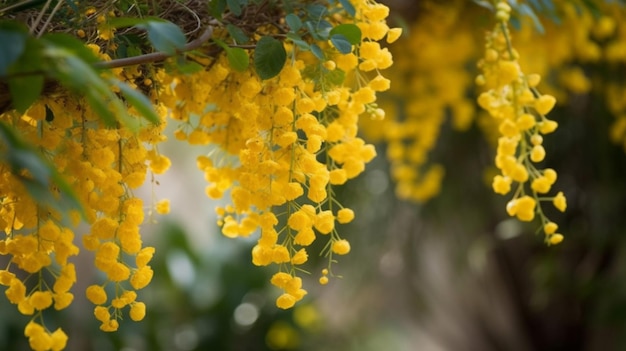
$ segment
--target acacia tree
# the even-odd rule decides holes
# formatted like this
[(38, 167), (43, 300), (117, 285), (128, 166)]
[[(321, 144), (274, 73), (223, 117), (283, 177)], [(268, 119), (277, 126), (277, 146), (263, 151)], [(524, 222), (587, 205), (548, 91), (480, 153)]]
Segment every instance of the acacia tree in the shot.
[[(405, 44), (392, 47), (398, 63), (387, 79), (382, 71), (392, 66), (392, 52), (384, 46), (397, 40), (403, 30), (387, 25), (388, 7), (373, 1), (350, 0), (306, 2), (237, 0), (136, 2), (132, 1), (6, 1), (0, 9), (0, 127), (1, 143), (0, 222), (7, 235), (0, 242), (0, 252), (11, 260), (0, 273), (0, 283), (7, 286), (6, 296), (22, 313), (33, 317), (24, 330), (33, 350), (63, 349), (68, 338), (63, 331), (44, 324), (44, 310), (66, 308), (74, 298), (70, 290), (77, 277), (70, 257), (79, 254), (75, 239), (96, 255), (94, 265), (106, 275), (106, 281), (93, 284), (85, 292), (104, 331), (116, 331), (125, 312), (138, 322), (147, 313), (136, 292), (148, 285), (154, 273), (149, 264), (156, 249), (143, 246), (139, 229), (145, 217), (169, 212), (168, 199), (144, 201), (132, 193), (148, 179), (153, 185), (171, 163), (159, 150), (167, 123), (176, 125), (175, 138), (193, 145), (211, 145), (211, 152), (197, 157), (197, 164), (207, 181), (206, 196), (217, 199), (227, 194), (231, 205), (216, 208), (223, 234), (231, 238), (261, 233), (252, 251), (253, 265), (277, 265), (271, 283), (282, 291), (275, 301), (278, 308), (290, 308), (306, 294), (301, 279), (313, 240), (323, 240), (327, 266), (318, 274), (321, 285), (329, 283), (337, 256), (351, 252), (340, 226), (354, 220), (355, 213), (341, 204), (334, 189), (361, 174), (377, 152), (357, 134), (360, 126), (371, 139), (385, 141), (398, 197), (423, 203), (439, 193), (444, 168), (428, 165), (429, 154), (435, 146), (444, 117), (449, 112), (457, 128), (467, 128), (479, 107), (486, 111), (481, 122), (496, 151), (492, 190), (505, 196), (513, 192), (505, 212), (522, 221), (536, 223), (548, 246), (563, 241), (550, 206), (563, 213), (567, 206), (564, 193), (555, 189), (557, 170), (540, 166), (548, 153), (542, 141), (559, 126), (549, 115), (556, 103), (565, 99), (546, 77), (551, 66), (538, 68), (527, 62), (532, 54), (522, 48), (535, 37), (512, 34), (511, 26), (527, 30), (543, 29), (538, 13), (575, 22), (577, 14), (604, 13), (619, 17), (622, 9), (610, 3), (599, 9), (585, 3), (579, 6), (498, 1), (476, 1), (462, 21), (459, 12), (466, 2), (437, 5), (428, 1), (420, 2), (428, 15), (417, 17)], [(612, 16), (597, 19), (596, 39), (580, 41), (576, 54), (591, 60), (600, 43), (607, 44), (607, 58), (620, 58), (618, 48), (609, 50), (612, 40), (623, 42)], [(564, 81), (577, 89), (589, 89), (583, 73), (572, 69)], [(611, 133), (616, 141), (623, 140), (625, 125), (620, 118)], [(89, 234), (73, 232), (80, 221), (90, 224)], [(377, 93), (389, 90), (396, 81), (385, 103), (377, 104)], [(467, 94), (474, 82), (481, 88), (477, 94)], [(478, 19), (490, 24), (475, 31)], [(586, 19), (586, 28), (596, 28), (596, 22)]]
[(91, 225), (89, 233), (81, 235), (84, 248), (95, 252), (95, 266), (106, 274), (106, 281), (87, 287), (86, 297), (96, 305), (94, 312), (104, 331), (116, 331), (126, 308), (132, 320), (142, 320), (146, 312), (136, 293), (150, 282), (153, 272), (149, 263), (156, 249), (142, 246), (139, 228), (146, 214), (169, 212), (167, 199), (145, 204), (132, 190), (167, 170), (171, 161), (158, 150), (166, 123), (177, 124), (176, 138), (194, 145), (215, 145), (213, 152), (198, 157), (198, 165), (209, 183), (205, 194), (214, 199), (229, 191), (232, 205), (217, 209), (223, 234), (229, 237), (248, 236), (260, 228), (261, 236), (251, 255), (254, 265), (277, 264), (277, 272), (270, 281), (284, 292), (275, 300), (279, 308), (290, 308), (306, 294), (299, 276), (308, 255), (306, 249), (317, 237), (328, 242), (322, 252), (328, 257), (328, 268), (321, 273), (320, 283), (325, 284), (332, 275), (333, 256), (347, 254), (351, 247), (334, 226), (352, 221), (354, 212), (342, 206), (333, 194), (333, 187), (357, 176), (375, 155), (374, 148), (357, 136), (357, 120), (362, 113), (379, 118), (385, 114), (376, 105), (376, 92), (389, 89), (389, 82), (380, 72), (392, 64), (391, 54), (377, 42), (385, 38), (391, 44), (402, 32), (385, 24), (389, 8), (371, 1), (305, 2), (237, 1), (133, 2), (16, 1), (5, 4), (2, 11), (0, 74), (2, 78), (2, 225), (7, 236), (2, 240), (2, 254), (12, 258), (1, 274), (7, 297), (23, 314), (33, 316), (24, 332), (34, 350), (64, 349), (67, 337), (60, 327), (53, 332), (44, 323), (43, 310), (67, 308), (74, 296), (69, 290), (76, 279), (74, 265), (67, 259), (79, 253), (73, 229), (82, 219)]

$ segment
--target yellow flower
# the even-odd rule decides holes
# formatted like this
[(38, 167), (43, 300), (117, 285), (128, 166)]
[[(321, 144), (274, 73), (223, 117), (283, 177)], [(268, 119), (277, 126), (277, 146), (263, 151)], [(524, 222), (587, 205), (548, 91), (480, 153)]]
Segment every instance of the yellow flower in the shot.
[(322, 234), (329, 234), (334, 228), (334, 221), (335, 219), (331, 211), (327, 210), (328, 211), (322, 211), (319, 213), (317, 215), (314, 222), (314, 227)]
[(293, 295), (286, 293), (284, 293), (278, 297), (276, 301), (276, 306), (282, 309), (288, 309), (294, 306), (296, 299)]
[(546, 94), (543, 95), (536, 99), (534, 106), (535, 109), (539, 114), (544, 115), (548, 114), (553, 108), (555, 106), (556, 100), (553, 96)]
[(402, 28), (392, 28), (387, 32), (387, 36), (386, 40), (388, 44), (391, 44), (395, 42), (402, 34)]
[(337, 214), (337, 220), (339, 223), (344, 224), (351, 222), (354, 218), (355, 216), (354, 211), (348, 208), (344, 208), (344, 209), (339, 210)]
[(342, 255), (348, 254), (350, 251), (350, 245), (348, 241), (344, 239), (340, 239), (340, 240), (335, 241), (332, 246), (332, 251), (337, 254)]
[(562, 234), (559, 234), (558, 233), (551, 235), (549, 238), (549, 242), (551, 245), (555, 245), (558, 244), (563, 241), (564, 237)]
[(155, 207), (157, 213), (164, 215), (170, 212), (170, 203), (169, 199), (163, 199), (159, 201), (158, 201)]
[(536, 145), (531, 149), (530, 158), (535, 163), (543, 161), (544, 158), (546, 153), (544, 147), (541, 145)]
[(52, 342), (51, 349), (53, 351), (60, 351), (64, 349), (65, 349), (67, 343), (68, 337), (64, 332), (62, 329), (58, 328), (51, 335)]
[(544, 176), (543, 177), (539, 177), (533, 180), (531, 184), (531, 187), (535, 192), (540, 193), (546, 193), (550, 191), (551, 185), (551, 184), (548, 179)]
[(149, 284), (152, 279), (154, 273), (150, 266), (144, 266), (137, 269), (130, 279), (131, 286), (136, 290), (142, 289)]
[(291, 259), (291, 263), (295, 265), (300, 265), (304, 263), (308, 260), (308, 255), (306, 251), (307, 250), (303, 248), (296, 252)]
[(47, 308), (51, 306), (53, 301), (52, 297), (52, 293), (49, 291), (35, 291), (30, 295), (29, 300), (30, 304), (37, 310), (42, 310)]
[(550, 235), (555, 233), (558, 228), (558, 226), (556, 223), (552, 222), (549, 222), (545, 224), (543, 228), (546, 235)]
[(137, 268), (140, 268), (146, 266), (152, 258), (155, 252), (155, 248), (153, 247), (145, 247), (139, 251), (135, 259), (136, 264)]
[(144, 303), (142, 302), (136, 302), (131, 305), (130, 312), (129, 311), (130, 316), (133, 321), (139, 321), (143, 320), (146, 314), (146, 307)]
[(567, 205), (566, 199), (563, 193), (564, 192), (558, 192), (556, 196), (554, 197), (553, 202), (554, 205), (559, 211), (564, 212), (566, 211)]
[(494, 192), (499, 194), (506, 195), (510, 190), (511, 183), (512, 181), (510, 177), (504, 177), (500, 175), (496, 175), (493, 180), (492, 185)]
[(294, 243), (298, 245), (305, 246), (307, 246), (311, 244), (316, 238), (315, 234), (312, 228), (310, 227), (303, 227), (297, 234), (294, 238)]

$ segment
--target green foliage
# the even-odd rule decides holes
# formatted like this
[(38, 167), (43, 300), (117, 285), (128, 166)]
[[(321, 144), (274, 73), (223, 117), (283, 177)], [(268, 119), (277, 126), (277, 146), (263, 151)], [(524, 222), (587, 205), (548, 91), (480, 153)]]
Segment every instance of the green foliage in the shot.
[(244, 49), (235, 47), (230, 47), (225, 43), (221, 40), (214, 38), (213, 41), (217, 44), (226, 52), (227, 58), (231, 67), (238, 72), (242, 72), (246, 70), (249, 66), (249, 57), (247, 53)]
[(152, 20), (144, 23), (136, 25), (136, 27), (147, 31), (149, 41), (154, 47), (158, 51), (173, 55), (180, 51), (182, 51), (186, 43), (186, 38), (184, 34), (178, 26), (168, 21), (158, 21)]
[(6, 76), (10, 66), (17, 61), (25, 50), (27, 33), (24, 27), (14, 22), (0, 22), (0, 43), (5, 43), (2, 50), (0, 50), (0, 76)]
[(240, 28), (232, 24), (227, 24), (226, 28), (229, 34), (232, 38), (237, 44), (243, 44), (249, 42), (250, 39), (247, 36)]
[(341, 24), (330, 30), (331, 41), (333, 36), (341, 35), (348, 43), (352, 45), (358, 45), (361, 41), (362, 34), (360, 29), (357, 25), (353, 24)]
[(278, 40), (269, 36), (263, 36), (257, 43), (254, 56), (254, 62), (257, 73), (263, 79), (269, 79), (279, 74), (283, 67), (286, 61), (286, 52), (282, 43)]

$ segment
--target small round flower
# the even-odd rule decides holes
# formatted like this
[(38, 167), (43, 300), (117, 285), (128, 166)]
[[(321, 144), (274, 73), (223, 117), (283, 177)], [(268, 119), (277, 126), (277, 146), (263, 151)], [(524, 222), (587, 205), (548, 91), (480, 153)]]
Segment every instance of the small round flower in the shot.
[(510, 191), (512, 179), (510, 177), (506, 176), (504, 177), (500, 175), (496, 175), (493, 180), (492, 187), (495, 193), (502, 194), (500, 195), (505, 195)]
[(548, 179), (544, 176), (543, 177), (539, 177), (533, 180), (531, 184), (531, 187), (535, 192), (540, 193), (546, 193), (550, 191), (551, 185), (551, 184)]
[(535, 145), (531, 150), (530, 157), (533, 162), (542, 162), (545, 157), (546, 153), (544, 147), (541, 145)]
[(551, 245), (555, 245), (558, 244), (563, 241), (564, 237), (562, 234), (559, 234), (558, 233), (551, 235), (549, 238), (549, 242)]
[(294, 306), (296, 299), (293, 295), (286, 293), (284, 293), (278, 297), (276, 301), (276, 306), (282, 309), (288, 309)]
[(552, 222), (549, 222), (545, 224), (543, 228), (546, 235), (550, 235), (555, 233), (558, 228), (558, 226), (556, 223)]
[(99, 305), (104, 304), (107, 300), (107, 295), (103, 287), (98, 285), (90, 285), (86, 290), (86, 295), (89, 301), (90, 301), (94, 304)]
[(166, 214), (170, 212), (170, 203), (169, 199), (163, 199), (159, 201), (158, 201), (155, 207), (157, 213), (161, 214), (162, 215)]
[(51, 291), (35, 291), (30, 295), (29, 300), (30, 304), (37, 310), (42, 310), (47, 308), (51, 306), (53, 302), (52, 295)]
[(567, 207), (566, 199), (563, 193), (564, 192), (560, 192), (554, 197), (553, 202), (554, 206), (560, 211), (564, 213)]
[(332, 246), (332, 251), (337, 254), (342, 255), (348, 254), (350, 251), (350, 245), (348, 241), (344, 239), (340, 239), (340, 240), (335, 241)]
[(142, 302), (136, 302), (132, 304), (131, 303), (130, 313), (129, 311), (130, 316), (133, 321), (142, 321), (146, 314), (146, 307), (144, 303)]
[(402, 34), (402, 28), (397, 28), (392, 28), (387, 32), (387, 36), (386, 41), (390, 44), (396, 41)]
[(348, 208), (344, 208), (344, 209), (339, 210), (337, 214), (337, 220), (339, 223), (344, 224), (351, 222), (354, 218), (355, 216), (354, 211)]
[(553, 108), (555, 106), (556, 100), (553, 96), (546, 94), (545, 94), (541, 96), (536, 100), (534, 105), (535, 109), (539, 114), (544, 115), (548, 114)]
[(323, 276), (319, 278), (319, 283), (322, 285), (324, 285), (328, 284), (329, 280), (327, 276)]

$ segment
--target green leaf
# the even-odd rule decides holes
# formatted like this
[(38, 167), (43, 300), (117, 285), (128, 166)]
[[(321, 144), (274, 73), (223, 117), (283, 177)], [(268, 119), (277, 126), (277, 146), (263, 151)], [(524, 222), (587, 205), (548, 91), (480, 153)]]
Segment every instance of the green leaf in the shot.
[(256, 70), (259, 75), (263, 80), (271, 78), (279, 74), (283, 67), (286, 61), (286, 52), (282, 42), (269, 36), (263, 36), (257, 43), (254, 55), (254, 62)]
[(350, 2), (349, 0), (339, 0), (342, 6), (348, 14), (352, 17), (354, 17), (356, 13), (356, 11), (354, 7)]
[(520, 13), (520, 14), (529, 16), (532, 20), (536, 30), (541, 34), (545, 34), (545, 30), (539, 19), (535, 13), (529, 5), (525, 3), (521, 3), (518, 9)]
[(35, 102), (40, 95), (44, 84), (43, 67), (44, 61), (41, 54), (42, 48), (39, 42), (33, 38), (29, 38), (26, 42), (26, 46), (24, 52), (19, 60), (13, 64), (9, 71), (10, 75), (16, 75), (7, 80), (13, 106), (18, 112), (23, 113)]
[(213, 0), (209, 2), (209, 10), (212, 16), (217, 19), (221, 20), (223, 16), (223, 14), (226, 8), (226, 0)]
[(286, 35), (288, 39), (298, 46), (299, 49), (306, 51), (310, 50), (310, 48), (309, 44), (305, 41), (297, 34), (292, 32), (288, 32)]
[[(53, 64), (49, 70), (50, 75), (57, 79), (63, 86), (77, 93), (84, 95), (90, 105), (100, 117), (106, 126), (113, 127), (116, 123), (115, 114), (111, 111), (112, 107), (119, 111), (121, 103), (109, 87), (108, 83), (101, 78), (92, 66), (70, 51), (63, 48), (57, 47), (50, 42), (44, 51), (44, 56), (52, 62)], [(111, 102), (113, 106), (109, 106)]]
[(285, 18), (285, 20), (292, 32), (296, 32), (302, 28), (302, 22), (298, 16), (292, 13), (288, 14)]
[(62, 33), (50, 33), (43, 36), (42, 35), (42, 39), (46, 45), (64, 49), (72, 53), (77, 56), (83, 61), (91, 64), (99, 61), (99, 59), (93, 52), (93, 51), (85, 46), (85, 43), (75, 37), (68, 34)]
[(314, 43), (310, 45), (310, 48), (313, 54), (320, 60), (325, 61), (325, 57), (324, 53), (320, 47), (316, 44)]
[(146, 30), (148, 34), (148, 38), (150, 42), (156, 50), (172, 55), (176, 54), (177, 51), (182, 51), (186, 43), (186, 37), (180, 28), (171, 22), (165, 21), (149, 21), (148, 23), (137, 25), (138, 28)]
[(229, 10), (236, 16), (240, 16), (242, 13), (242, 9), (240, 4), (238, 0), (226, 0)]
[(310, 4), (306, 6), (306, 11), (309, 17), (310, 18), (314, 20), (318, 20), (328, 13), (327, 10), (326, 6), (317, 4)]
[(248, 43), (249, 39), (243, 31), (243, 30), (236, 26), (231, 24), (227, 24), (226, 28), (230, 35), (235, 41), (238, 44)]
[(40, 95), (44, 84), (44, 79), (43, 75), (36, 74), (34, 75), (27, 75), (17, 78), (10, 79), (8, 82), (10, 92), (13, 106), (19, 113), (23, 114), (37, 99)]
[(156, 113), (150, 100), (143, 94), (137, 90), (132, 88), (124, 82), (118, 81), (116, 82), (114, 81), (110, 83), (116, 84), (125, 100), (131, 105), (145, 118), (150, 122), (154, 124), (159, 124), (160, 122), (159, 116)]
[(11, 29), (0, 28), (0, 76), (5, 76), (7, 73), (10, 66), (17, 61), (24, 51), (26, 44), (27, 35), (25, 33)]
[(202, 71), (204, 67), (198, 63), (188, 60), (184, 60), (181, 62), (177, 62), (176, 67), (176, 68), (179, 72), (183, 74), (188, 75)]
[(230, 48), (226, 51), (228, 60), (231, 67), (238, 72), (242, 72), (246, 70), (249, 66), (249, 57), (247, 53), (244, 49), (240, 48)]
[(332, 29), (332, 25), (329, 22), (321, 20), (323, 21), (311, 22), (313, 21), (306, 21), (304, 24), (307, 29), (314, 39), (322, 41), (327, 40)]
[(330, 37), (330, 40), (335, 48), (341, 53), (343, 54), (347, 54), (352, 52), (352, 46), (348, 40), (344, 35), (340, 34), (335, 34)]
[(355, 45), (359, 44), (361, 42), (361, 38), (362, 34), (360, 29), (357, 25), (353, 24), (340, 24), (332, 29), (330, 32), (331, 39), (335, 35), (342, 35), (350, 44)]

